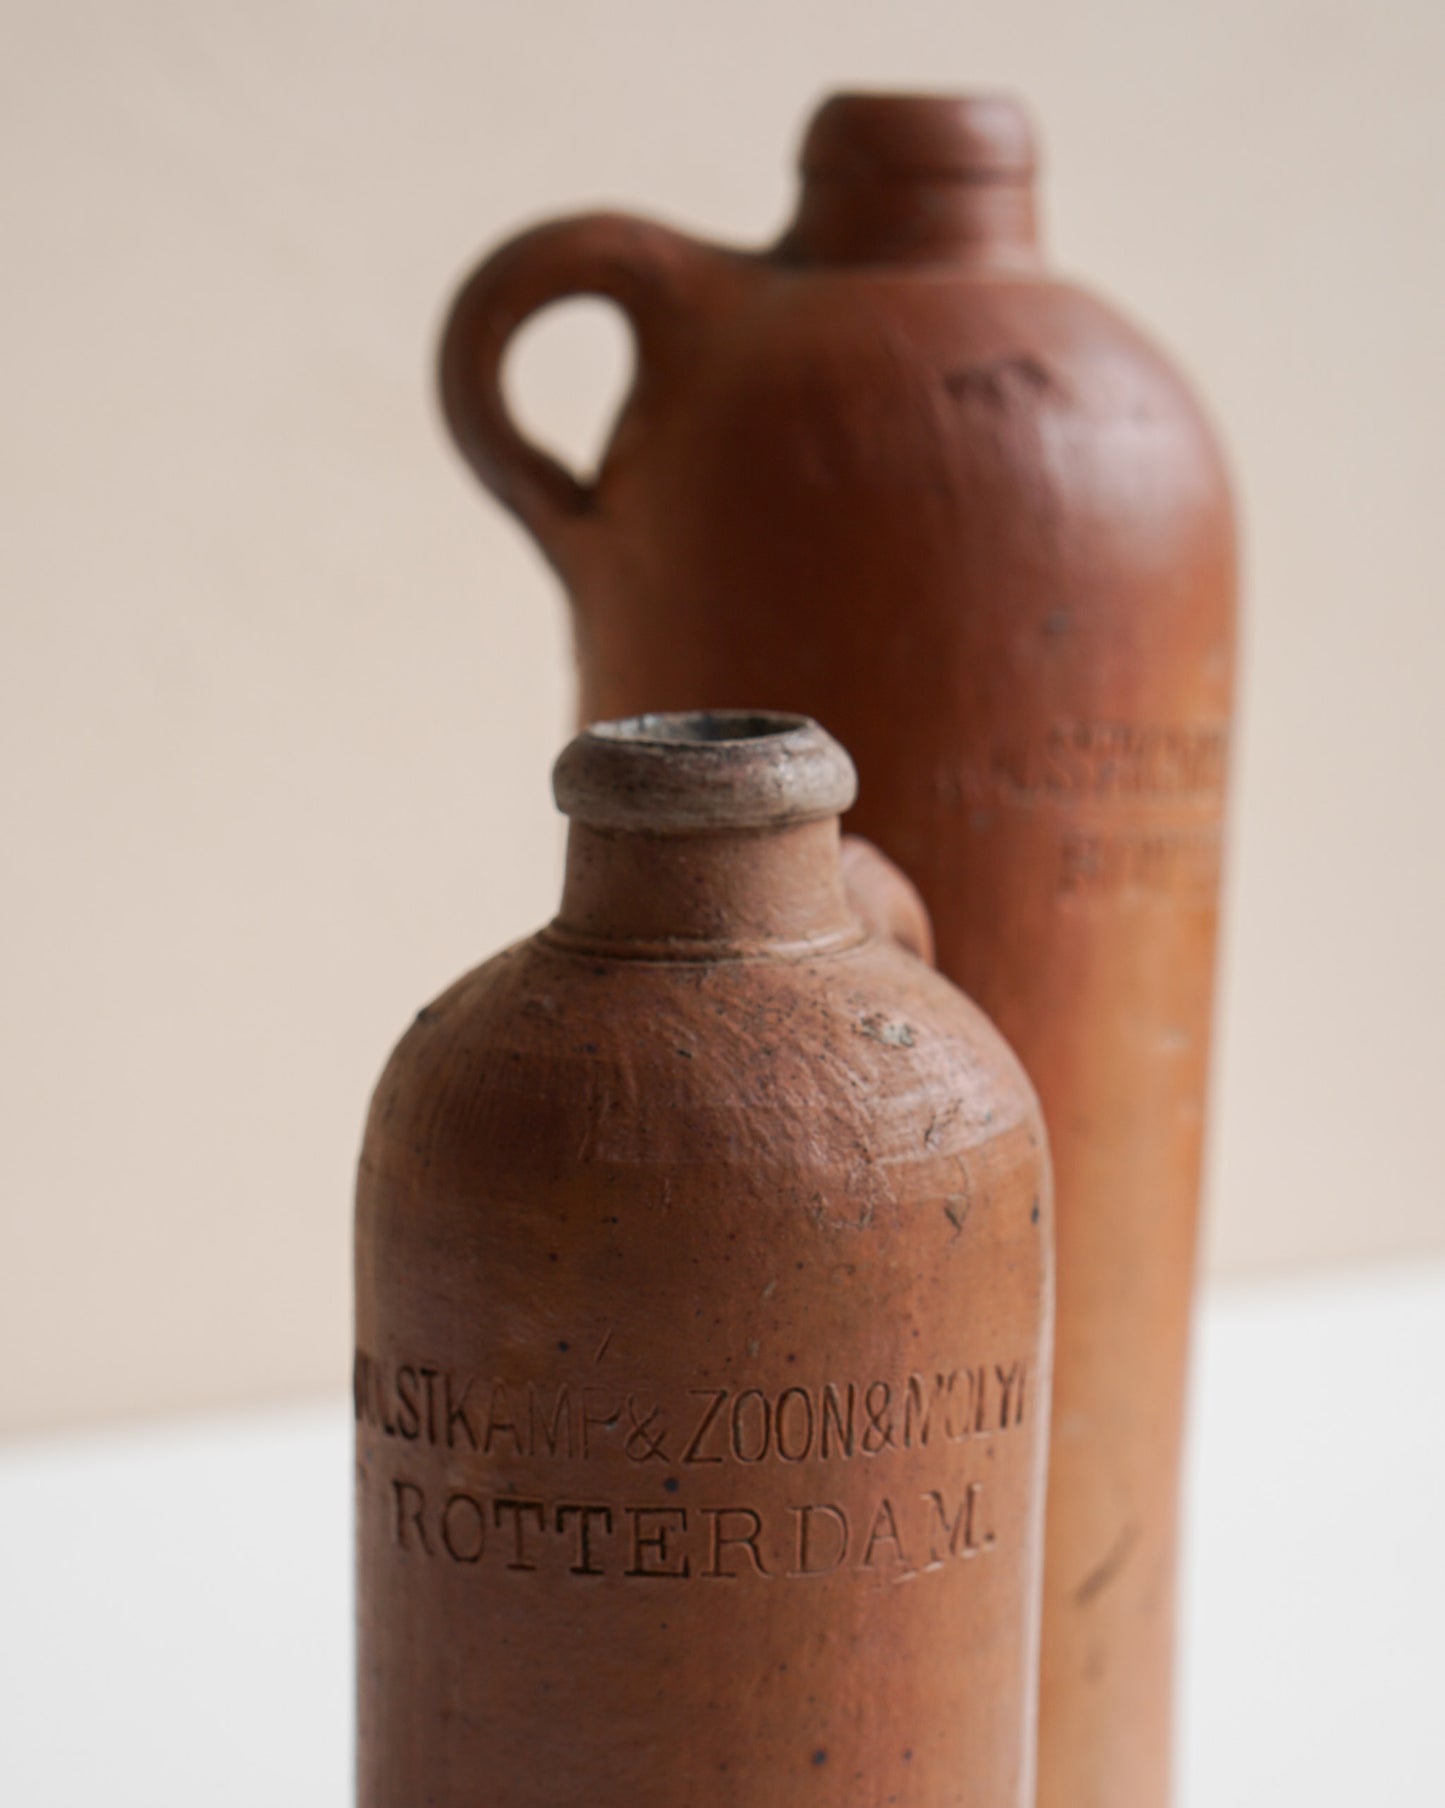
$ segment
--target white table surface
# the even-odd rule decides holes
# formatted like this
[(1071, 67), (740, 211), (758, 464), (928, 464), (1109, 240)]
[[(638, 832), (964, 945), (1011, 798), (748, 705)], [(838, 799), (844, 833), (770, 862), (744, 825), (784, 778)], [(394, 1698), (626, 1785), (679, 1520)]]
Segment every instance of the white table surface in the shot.
[[(1216, 1291), (1205, 1303), (1197, 1356), (1182, 1680), (1181, 1808), (1441, 1808), (1445, 1784), (1445, 1264)], [(22, 1808), (344, 1808), (350, 1797), (350, 1431), (342, 1403), (0, 1449), (0, 1804)]]

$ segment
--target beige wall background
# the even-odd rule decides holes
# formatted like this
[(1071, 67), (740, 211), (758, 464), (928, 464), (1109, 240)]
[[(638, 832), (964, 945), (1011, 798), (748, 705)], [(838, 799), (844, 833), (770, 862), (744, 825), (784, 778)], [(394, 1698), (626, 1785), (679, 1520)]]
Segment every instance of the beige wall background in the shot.
[[(475, 252), (532, 215), (616, 201), (740, 240), (762, 240), (785, 217), (800, 118), (826, 86), (1016, 86), (1033, 101), (1048, 147), (1046, 206), (1057, 263), (1104, 286), (1160, 330), (1204, 386), (1227, 429), (1247, 510), (1249, 616), (1208, 1245), (1216, 1271), (1354, 1260), (1445, 1246), (1438, 1117), (1445, 1084), (1442, 821), (1445, 516), (1445, 10), (1426, 0), (1016, 0), (1002, 7), (791, 0), (368, 4), (323, 0), (6, 1), (0, 108), (6, 202), (2, 412), (3, 1049), (0, 1053), (0, 1428), (11, 1431), (340, 1386), (349, 1361), (349, 1182), (367, 1092), (391, 1041), (424, 997), (550, 912), (561, 845), (546, 778), (571, 708), (565, 621), (549, 575), (516, 529), (476, 493), (444, 445), (430, 398), (430, 353), (444, 297)], [(530, 416), (572, 449), (591, 443), (623, 365), (621, 329), (594, 313), (534, 332), (518, 377)]]

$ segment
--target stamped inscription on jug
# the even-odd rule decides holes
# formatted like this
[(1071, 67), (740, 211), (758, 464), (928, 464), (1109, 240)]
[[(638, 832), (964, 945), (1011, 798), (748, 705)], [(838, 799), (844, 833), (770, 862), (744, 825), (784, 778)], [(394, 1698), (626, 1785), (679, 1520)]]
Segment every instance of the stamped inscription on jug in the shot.
[(691, 1387), (681, 1391), (601, 1385), (588, 1381), (501, 1380), (421, 1361), (388, 1365), (359, 1350), (354, 1365), (355, 1420), (391, 1438), (491, 1456), (586, 1461), (620, 1454), (634, 1464), (658, 1463), (686, 1467), (864, 1459), (895, 1450), (922, 1450), (1016, 1429), (1024, 1423), (1029, 1372), (1023, 1359), (910, 1372), (900, 1379), (832, 1380), (780, 1388)]
[(1042, 738), (991, 749), (987, 779), (997, 795), (1025, 801), (1098, 800), (1131, 801), (1220, 796), (1225, 783), (1228, 741), (1224, 724), (1180, 725), (1115, 722), (1060, 721), (1051, 725)]
[(1175, 725), (1065, 720), (1053, 723), (1042, 736), (993, 746), (982, 764), (944, 771), (938, 781), (940, 794), (952, 805), (967, 808), (974, 829), (984, 833), (994, 826), (997, 812), (1044, 807), (1066, 813), (1055, 878), (1057, 895), (1074, 899), (1132, 894), (1212, 899), (1218, 888), (1221, 854), (1220, 825), (1228, 758), (1228, 731), (1223, 724)]
[(985, 1554), (997, 1544), (980, 1480), (953, 1487), (872, 1495), (864, 1504), (805, 1500), (773, 1509), (744, 1504), (697, 1504), (492, 1494), (395, 1475), (390, 1480), (388, 1506), (390, 1541), (403, 1553), (469, 1567), (485, 1563), (514, 1572), (653, 1579), (720, 1581), (749, 1576), (797, 1581), (852, 1569), (900, 1581)]
[[(606, 1386), (587, 1380), (504, 1380), (421, 1361), (387, 1364), (359, 1350), (354, 1389), (358, 1427), (418, 1454), (398, 1470), (367, 1469), (366, 1485), (383, 1493), (389, 1540), (400, 1554), (470, 1567), (486, 1563), (512, 1572), (653, 1579), (727, 1580), (745, 1576), (799, 1580), (852, 1570), (901, 1581), (988, 1553), (997, 1544), (983, 1475), (959, 1473), (961, 1456), (1020, 1429), (1028, 1413), (1028, 1365), (1022, 1358), (913, 1371), (899, 1378), (821, 1380), (775, 1388)], [(763, 1464), (801, 1468), (795, 1497), (767, 1505), (746, 1499), (745, 1472)], [(860, 1464), (887, 1457), (926, 1468), (915, 1480), (841, 1485)], [(537, 1488), (536, 1477), (561, 1464), (612, 1475), (599, 1489)]]

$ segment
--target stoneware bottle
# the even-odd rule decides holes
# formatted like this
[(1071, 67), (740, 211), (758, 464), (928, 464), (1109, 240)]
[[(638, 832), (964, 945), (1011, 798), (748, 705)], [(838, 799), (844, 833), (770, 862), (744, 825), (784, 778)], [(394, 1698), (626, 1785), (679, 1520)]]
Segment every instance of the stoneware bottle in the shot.
[[(940, 964), (1001, 1026), (1038, 1087), (1052, 1139), (1059, 1197), (1059, 1318), (1043, 1645), (1041, 1808), (1160, 1808), (1167, 1798), (1177, 1483), (1209, 1042), (1233, 633), (1234, 542), (1222, 460), (1198, 407), (1164, 356), (1114, 309), (1047, 270), (1035, 226), (1033, 135), (1012, 101), (847, 95), (823, 105), (803, 143), (801, 203), (778, 244), (759, 254), (712, 246), (641, 220), (605, 214), (540, 227), (497, 252), (461, 291), (444, 340), (441, 386), (454, 435), (482, 480), (530, 529), (571, 595), (584, 718), (753, 698), (824, 719), (858, 759), (864, 794), (852, 821), (915, 878), (934, 917)], [(583, 482), (517, 435), (498, 384), (509, 335), (537, 307), (578, 292), (612, 297), (636, 336), (636, 380), (595, 479)]]
[[(907, 1802), (913, 1808), (1025, 1808), (1031, 1804), (1051, 1305), (1050, 1192), (1042, 1128), (1032, 1090), (999, 1035), (951, 983), (855, 916), (842, 884), (838, 815), (854, 798), (854, 770), (840, 746), (803, 717), (713, 714), (611, 723), (575, 739), (554, 769), (556, 799), (571, 820), (562, 908), (551, 926), (472, 972), (417, 1015), (376, 1089), (360, 1164), (356, 1251), (361, 1808), (792, 1808)], [(883, 916), (912, 914), (905, 881)], [(866, 894), (885, 891), (876, 857)]]

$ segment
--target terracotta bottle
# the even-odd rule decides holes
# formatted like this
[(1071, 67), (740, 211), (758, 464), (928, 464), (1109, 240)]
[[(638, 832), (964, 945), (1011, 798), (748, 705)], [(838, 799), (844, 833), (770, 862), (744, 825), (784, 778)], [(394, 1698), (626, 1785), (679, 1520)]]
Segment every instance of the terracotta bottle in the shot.
[[(1050, 1186), (1037, 1102), (1002, 1038), (952, 985), (854, 916), (841, 879), (838, 814), (854, 797), (853, 768), (838, 744), (802, 717), (711, 715), (610, 724), (580, 736), (557, 762), (555, 795), (571, 821), (562, 909), (552, 926), (480, 967), (419, 1013), (377, 1086), (360, 1165), (356, 1253), (361, 1808), (571, 1808), (847, 1808), (894, 1799), (922, 1808), (1024, 1808), (1031, 1802), (1051, 1305)], [(868, 897), (909, 921), (908, 889), (888, 900), (874, 855)]]
[[(1222, 461), (1197, 405), (1161, 353), (1108, 305), (1047, 271), (1036, 234), (1031, 128), (1009, 100), (840, 96), (815, 116), (803, 147), (801, 205), (778, 245), (760, 255), (711, 246), (637, 219), (601, 215), (540, 227), (497, 252), (461, 291), (443, 344), (442, 394), (455, 436), (483, 481), (529, 526), (571, 595), (584, 717), (754, 698), (826, 720), (858, 759), (864, 794), (851, 821), (912, 874), (933, 914), (941, 968), (982, 1004), (1025, 1061), (1050, 1124), (1060, 1205), (1058, 1353), (1046, 1566), (1041, 1808), (1160, 1808), (1167, 1798), (1177, 1483), (1210, 1028), (1223, 785), (1231, 694), (1235, 546)], [(582, 291), (614, 298), (636, 333), (637, 378), (594, 482), (581, 482), (516, 434), (497, 384), (508, 336), (538, 306)]]

